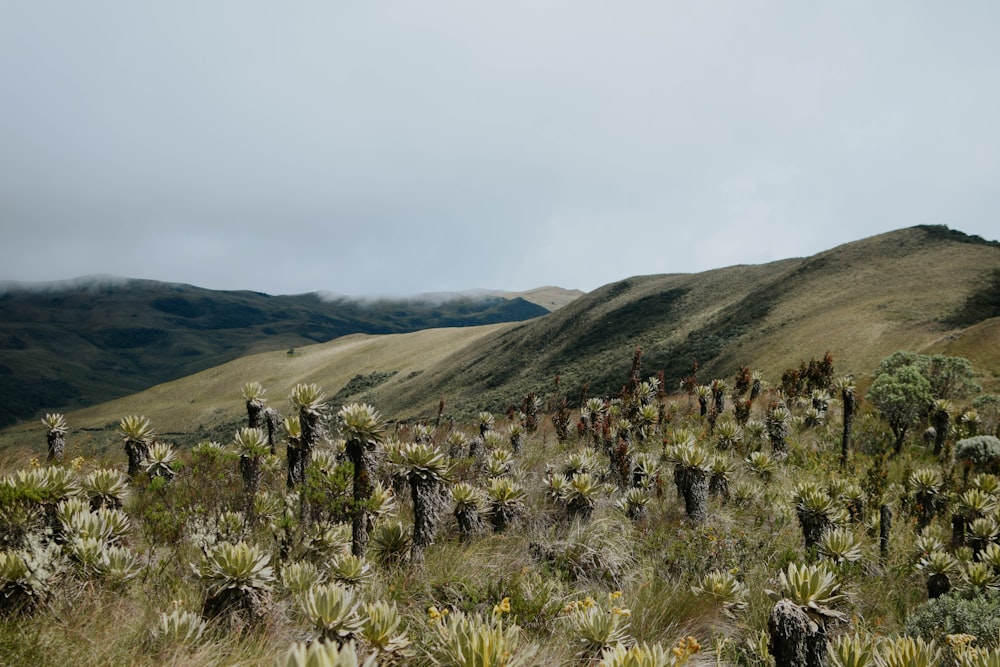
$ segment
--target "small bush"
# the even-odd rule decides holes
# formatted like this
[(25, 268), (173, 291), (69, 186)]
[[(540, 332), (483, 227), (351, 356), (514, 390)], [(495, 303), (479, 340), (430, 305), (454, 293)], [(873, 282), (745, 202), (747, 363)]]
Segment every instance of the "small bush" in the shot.
[(929, 641), (935, 640), (943, 644), (946, 635), (967, 634), (975, 636), (980, 647), (996, 646), (1000, 637), (1000, 593), (993, 592), (986, 595), (964, 598), (954, 593), (949, 594), (930, 600), (916, 608), (906, 623), (906, 633), (919, 636)]
[(962, 439), (957, 442), (955, 448), (955, 459), (969, 467), (973, 467), (990, 472), (1000, 471), (1000, 438), (993, 436), (984, 435)]

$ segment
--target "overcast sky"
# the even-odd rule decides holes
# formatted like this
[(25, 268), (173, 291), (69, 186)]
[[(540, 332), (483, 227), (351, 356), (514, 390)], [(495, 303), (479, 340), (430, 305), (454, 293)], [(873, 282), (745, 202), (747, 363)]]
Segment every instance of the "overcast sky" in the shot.
[(633, 275), (696, 271), (810, 254), (877, 233), (918, 224), (941, 224), (994, 240), (1000, 232), (1000, 2), (621, 1), (270, 1), (0, 0), (0, 280), (45, 281), (99, 273), (282, 294), (322, 290), (351, 295), (402, 294), (480, 288), (519, 290), (547, 284), (586, 290)]

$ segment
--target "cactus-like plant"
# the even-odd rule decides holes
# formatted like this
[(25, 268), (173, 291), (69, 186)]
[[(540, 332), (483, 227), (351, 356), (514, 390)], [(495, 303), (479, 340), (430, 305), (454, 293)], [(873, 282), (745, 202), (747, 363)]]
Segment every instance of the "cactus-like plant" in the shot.
[(206, 622), (198, 614), (178, 609), (168, 613), (161, 613), (157, 622), (151, 630), (152, 639), (155, 645), (172, 647), (181, 645), (186, 646), (192, 646), (200, 642), (207, 628)]
[(396, 604), (378, 601), (364, 605), (362, 616), (364, 620), (359, 633), (369, 647), (380, 657), (403, 660), (412, 656), (409, 647), (411, 642), (405, 633), (400, 630), (401, 619)]
[(736, 613), (745, 609), (747, 605), (747, 599), (748, 593), (745, 585), (736, 578), (732, 573), (718, 570), (714, 570), (705, 574), (701, 579), (698, 585), (692, 588), (693, 592), (698, 596), (711, 598), (724, 615), (734, 618)]
[(627, 518), (633, 521), (637, 521), (645, 515), (648, 505), (652, 499), (650, 492), (643, 488), (637, 487), (633, 487), (626, 490), (623, 496), (617, 500), (615, 504), (616, 508), (623, 512)]
[(57, 413), (52, 414), (46, 414), (41, 421), (47, 428), (47, 461), (52, 462), (60, 462), (63, 460), (65, 451), (65, 436), (68, 430), (64, 415)]
[(396, 564), (402, 562), (411, 550), (411, 534), (401, 522), (387, 522), (377, 524), (371, 535), (371, 552), (375, 560), (384, 564)]
[(460, 611), (445, 615), (439, 615), (431, 620), (430, 632), (423, 650), (433, 665), (457, 667), (478, 667), (482, 666), (515, 667), (531, 665), (534, 652), (533, 647), (521, 644), (520, 627), (514, 624), (506, 624), (498, 613), (487, 619), (478, 614), (465, 614)]
[(317, 585), (304, 593), (299, 600), (300, 610), (318, 634), (320, 640), (334, 641), (342, 645), (353, 638), (363, 625), (363, 619), (360, 614), (360, 603), (350, 589), (335, 583)]
[(614, 600), (609, 600), (608, 609), (589, 598), (567, 605), (566, 609), (568, 626), (579, 656), (586, 659), (600, 655), (602, 651), (611, 647), (629, 642), (630, 638), (628, 634), (630, 611), (619, 606)]
[(385, 423), (375, 408), (367, 404), (352, 403), (341, 408), (337, 415), (342, 435), (345, 439), (345, 450), (353, 465), (353, 495), (355, 508), (352, 525), (352, 554), (363, 557), (368, 541), (368, 512), (365, 504), (370, 500), (372, 492), (372, 475), (375, 463), (377, 446), (384, 440)]
[(360, 661), (353, 641), (339, 646), (337, 642), (315, 641), (297, 643), (293, 644), (286, 654), (282, 667), (375, 667), (377, 658), (374, 654), (368, 657), (363, 663)]
[(172, 464), (176, 458), (176, 453), (169, 444), (160, 442), (153, 442), (148, 446), (142, 466), (144, 470), (151, 478), (160, 477), (169, 481), (173, 479), (175, 475)]
[(837, 564), (855, 562), (862, 558), (861, 546), (853, 531), (846, 528), (832, 528), (823, 534), (818, 543), (818, 551), (821, 556), (832, 561)]
[(90, 507), (94, 510), (104, 507), (111, 509), (121, 509), (128, 492), (128, 479), (117, 470), (101, 468), (91, 472), (84, 480), (84, 488), (90, 499)]
[(275, 577), (269, 555), (255, 546), (242, 542), (234, 544), (222, 542), (207, 552), (199, 563), (192, 566), (195, 573), (207, 586), (208, 594), (204, 607), (204, 616), (214, 618), (224, 613), (246, 613), (249, 620), (256, 620), (262, 616), (272, 590)]
[(482, 531), (482, 522), (481, 513), (485, 502), (482, 492), (474, 486), (466, 482), (457, 482), (451, 489), (451, 496), (454, 506), (453, 513), (458, 524), (461, 542), (467, 541)]
[(371, 565), (363, 558), (348, 554), (340, 554), (330, 562), (329, 575), (332, 580), (347, 587), (355, 587), (363, 585), (370, 581), (373, 575)]
[(120, 432), (123, 438), (125, 451), (128, 461), (128, 476), (133, 479), (141, 470), (148, 453), (149, 445), (155, 436), (155, 432), (149, 419), (140, 415), (129, 415), (122, 418), (120, 422)]
[(885, 639), (879, 646), (876, 660), (879, 667), (935, 667), (941, 664), (943, 653), (934, 641), (926, 642), (920, 637), (901, 636)]
[(487, 486), (487, 501), (490, 520), (495, 532), (504, 532), (510, 525), (521, 517), (525, 510), (524, 500), (527, 494), (521, 485), (507, 477), (490, 479)]
[(829, 655), (831, 667), (870, 667), (875, 665), (876, 655), (876, 644), (874, 639), (871, 635), (855, 633), (850, 635), (842, 634), (832, 640), (829, 644)]

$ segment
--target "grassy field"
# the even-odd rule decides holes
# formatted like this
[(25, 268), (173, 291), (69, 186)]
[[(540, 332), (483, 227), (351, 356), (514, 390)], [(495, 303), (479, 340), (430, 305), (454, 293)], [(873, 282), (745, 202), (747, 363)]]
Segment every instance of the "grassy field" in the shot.
[[(948, 457), (938, 459), (913, 440), (898, 458), (879, 459), (890, 438), (883, 423), (865, 411), (854, 424), (855, 450), (843, 471), (837, 464), (842, 426), (839, 403), (834, 401), (818, 426), (804, 422), (805, 405), (793, 402), (787, 459), (775, 455), (768, 474), (750, 454), (770, 455), (772, 444), (758, 432), (724, 448), (689, 396), (674, 393), (650, 401), (663, 418), (632, 434), (628, 452), (634, 464), (645, 456), (645, 485), (618, 481), (611, 456), (616, 440), (574, 432), (560, 442), (548, 414), (515, 453), (507, 435), (509, 422), (498, 414), (482, 459), (470, 458), (467, 447), (448, 460), (447, 486), (462, 481), (479, 488), (486, 508), (493, 476), (509, 479), (525, 493), (513, 528), (495, 533), (489, 522), (472, 538), (462, 540), (452, 501), (445, 502), (423, 562), (410, 562), (408, 546), (375, 536), (362, 562), (366, 574), (350, 586), (359, 619), (367, 616), (360, 604), (380, 602), (394, 606), (401, 620), (393, 634), (409, 643), (405, 651), (380, 655), (379, 664), (469, 664), (441, 659), (444, 644), (458, 639), (437, 630), (437, 613), (478, 615), (480, 630), (506, 627), (499, 664), (594, 665), (604, 649), (619, 642), (691, 647), (690, 636), (701, 646), (689, 664), (768, 666), (768, 619), (775, 604), (764, 591), (781, 587), (777, 577), (792, 563), (826, 568), (845, 596), (826, 603), (846, 620), (829, 624), (829, 636), (858, 633), (868, 638), (920, 632), (944, 646), (943, 631), (919, 620), (927, 611), (927, 576), (914, 568), (934, 535), (958, 561), (952, 578), (961, 595), (976, 600), (975, 586), (959, 576), (970, 564), (970, 552), (948, 546), (957, 494), (969, 485)], [(337, 581), (350, 544), (350, 524), (336, 517), (338, 504), (315, 504), (311, 529), (300, 523), (295, 497), (284, 489), (284, 443), (275, 459), (265, 455), (255, 520), (223, 515), (245, 507), (236, 450), (181, 449), (169, 483), (143, 475), (130, 484), (124, 507), (130, 526), (115, 543), (135, 555), (135, 577), (117, 584), (73, 556), (72, 540), (57, 548), (56, 564), (35, 612), (0, 617), (0, 655), (11, 665), (280, 665), (293, 642), (317, 637), (317, 625), (287, 577), (293, 563), (312, 562), (323, 580)], [(239, 615), (212, 617), (198, 640), (155, 634), (162, 614), (185, 610), (201, 616), (211, 589), (194, 568), (225, 540), (242, 541), (266, 556), (276, 576), (261, 592), (255, 621)], [(690, 441), (716, 459), (730, 490), (709, 497), (705, 519), (694, 520), (676, 484), (681, 459), (671, 444)], [(398, 521), (409, 530), (415, 513), (399, 446), (422, 436), (411, 427), (401, 427), (378, 450), (374, 477), (395, 493), (395, 503), (375, 521), (374, 534)], [(832, 520), (853, 540), (854, 554), (841, 560), (806, 545), (796, 499), (810, 483), (830, 500)], [(93, 447), (75, 431), (68, 436), (67, 465), (78, 480), (97, 468), (124, 469), (121, 447)], [(921, 467), (940, 473), (948, 504), (940, 506), (919, 539), (916, 527), (920, 510), (910, 478)], [(581, 465), (596, 483), (587, 495), (590, 511), (573, 510), (573, 494), (555, 492), (551, 478)], [(448, 436), (460, 431), (468, 443), (479, 430), (475, 422), (428, 430), (443, 455), (453, 446)], [(379, 354), (376, 340), (358, 336), (314, 354)], [(8, 495), (0, 499), (8, 543), (31, 517), (11, 511), (18, 504)], [(31, 450), (4, 448), (0, 474), (30, 467)], [(646, 497), (646, 511), (630, 519), (620, 507), (633, 484)], [(878, 506), (890, 506), (894, 518), (885, 551), (880, 551)], [(768, 390), (757, 400), (750, 418), (761, 421), (775, 395)], [(729, 592), (706, 593), (709, 574), (736, 584)], [(319, 445), (333, 457), (344, 447), (333, 421), (329, 441)], [(499, 474), (489, 461), (498, 455), (512, 464)], [(357, 630), (358, 650), (371, 654), (373, 645)], [(318, 360), (306, 357), (274, 361), (275, 367)], [(330, 491), (340, 487), (333, 473), (320, 478)], [(979, 637), (980, 646), (993, 645), (995, 635)], [(716, 424), (732, 419), (728, 408)], [(977, 628), (997, 623), (986, 616)], [(445, 331), (409, 335), (446, 336)], [(317, 542), (319, 527), (329, 534)], [(295, 537), (282, 548), (284, 534)]]

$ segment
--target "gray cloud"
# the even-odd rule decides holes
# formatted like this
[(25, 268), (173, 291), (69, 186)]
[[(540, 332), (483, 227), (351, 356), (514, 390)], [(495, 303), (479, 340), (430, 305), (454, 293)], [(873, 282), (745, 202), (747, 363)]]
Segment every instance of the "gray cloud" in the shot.
[(279, 293), (407, 294), (475, 288), (524, 289), (545, 284), (588, 289), (634, 274), (691, 271), (805, 255), (864, 236), (915, 224), (942, 224), (990, 238), (997, 237), (1000, 136), (994, 130), (1000, 102), (994, 79), (1000, 60), (1000, 9), (990, 2), (964, 3), (960, 10), (928, 2), (848, 3), (716, 2), (298, 3), (283, 5), (258, 1), (154, 3), (99, 0), (91, 2), (18, 3), (6, 8), (0, 27), (0, 190), (0, 279), (51, 280), (101, 273)]

